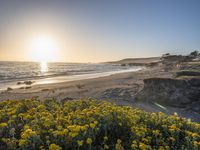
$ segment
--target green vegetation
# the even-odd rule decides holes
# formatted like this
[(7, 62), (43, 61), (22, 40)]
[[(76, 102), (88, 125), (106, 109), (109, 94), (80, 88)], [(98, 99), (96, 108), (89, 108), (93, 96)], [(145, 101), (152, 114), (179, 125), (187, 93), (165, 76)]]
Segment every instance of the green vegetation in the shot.
[(200, 76), (200, 71), (196, 70), (181, 70), (177, 72), (176, 73), (177, 77), (184, 76), (192, 76), (190, 77), (196, 76)]
[(161, 113), (149, 113), (141, 110), (126, 106), (118, 106), (112, 103), (89, 100), (84, 100), (64, 102), (59, 102), (55, 100), (47, 100), (43, 101), (35, 100), (23, 100), (19, 101), (15, 100), (6, 101), (0, 102), (0, 149), (48, 149), (52, 150), (69, 149), (82, 149), (86, 150), (91, 149), (114, 149), (118, 150), (141, 149), (157, 149), (161, 150), (178, 149), (200, 149), (200, 124), (192, 122), (183, 118), (180, 118), (175, 114), (171, 116), (167, 116)]
[(199, 51), (196, 50), (192, 52), (191, 51), (190, 56), (194, 56), (195, 57), (200, 56), (200, 55)]

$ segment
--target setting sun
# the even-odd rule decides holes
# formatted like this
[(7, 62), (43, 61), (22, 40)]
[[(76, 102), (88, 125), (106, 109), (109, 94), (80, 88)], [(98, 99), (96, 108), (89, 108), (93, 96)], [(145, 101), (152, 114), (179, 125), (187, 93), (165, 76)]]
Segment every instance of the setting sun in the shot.
[(56, 61), (58, 56), (58, 48), (55, 41), (53, 39), (45, 37), (40, 37), (36, 38), (31, 41), (30, 48), (30, 57), (33, 61), (46, 62), (52, 61)]

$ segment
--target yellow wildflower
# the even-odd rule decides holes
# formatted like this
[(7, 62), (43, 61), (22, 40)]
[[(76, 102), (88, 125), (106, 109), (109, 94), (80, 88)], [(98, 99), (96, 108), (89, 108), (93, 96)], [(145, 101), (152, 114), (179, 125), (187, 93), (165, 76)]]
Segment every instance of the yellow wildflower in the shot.
[(174, 112), (173, 116), (174, 114), (174, 116), (178, 116), (177, 112)]
[(177, 128), (175, 124), (174, 124), (169, 127), (172, 129), (176, 129)]
[(199, 146), (200, 148), (200, 140), (199, 142), (195, 141), (193, 143), (196, 149), (197, 147), (197, 150)]
[(108, 137), (106, 136), (104, 136), (104, 140), (107, 141), (108, 139)]
[(161, 146), (160, 145), (159, 150), (165, 150), (165, 147)]
[(86, 142), (87, 144), (91, 144), (92, 143), (92, 139), (91, 138), (87, 138)]
[(6, 127), (9, 125), (6, 123), (0, 123), (0, 127), (3, 127), (1, 128)]
[(139, 144), (139, 148), (143, 150), (145, 150), (147, 147), (144, 143), (140, 142)]
[(46, 149), (42, 146), (40, 146), (39, 148), (40, 150), (44, 150)]
[(160, 131), (158, 130), (153, 130), (153, 134), (156, 136), (158, 136), (160, 133)]
[(121, 144), (122, 141), (119, 139), (118, 139), (116, 144), (115, 147), (116, 150), (124, 150), (123, 146)]
[(97, 125), (98, 123), (98, 121), (94, 121), (94, 124)]
[(24, 131), (21, 136), (23, 139), (27, 139), (29, 137), (37, 135), (36, 132), (31, 130), (32, 129), (28, 129)]
[(64, 129), (63, 132), (64, 135), (68, 133), (68, 129)]
[(122, 142), (119, 138), (117, 141), (117, 143), (121, 143)]
[(90, 126), (92, 129), (95, 128), (96, 124), (92, 123), (90, 123)]
[(168, 138), (173, 142), (175, 141), (175, 138), (173, 137)]
[(170, 147), (169, 146), (165, 146), (165, 150), (170, 150)]
[(110, 148), (109, 147), (109, 146), (105, 144), (104, 147), (105, 150)]
[(193, 138), (198, 137), (198, 134), (196, 133), (192, 133), (192, 135), (191, 135)]
[(51, 144), (49, 147), (49, 150), (61, 150), (63, 149), (59, 146), (55, 144)]
[(136, 149), (138, 147), (137, 144), (131, 144), (131, 147), (132, 149)]
[(23, 139), (20, 139), (19, 141), (19, 145), (20, 147), (26, 145), (27, 143), (27, 141)]
[(83, 140), (79, 140), (77, 141), (78, 145), (78, 146), (82, 146), (83, 144)]
[(69, 135), (70, 136), (73, 138), (77, 136), (79, 134), (76, 132), (70, 132)]

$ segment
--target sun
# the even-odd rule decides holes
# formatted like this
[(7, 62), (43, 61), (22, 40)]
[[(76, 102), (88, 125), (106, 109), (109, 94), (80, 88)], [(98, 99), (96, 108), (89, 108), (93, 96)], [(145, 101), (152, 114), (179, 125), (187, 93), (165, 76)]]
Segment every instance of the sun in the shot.
[(29, 56), (31, 60), (41, 62), (45, 62), (56, 61), (57, 59), (58, 54), (57, 51), (58, 53), (58, 48), (56, 44), (56, 41), (51, 38), (42, 36), (43, 37), (38, 37), (33, 39), (31, 42), (30, 47), (30, 51)]

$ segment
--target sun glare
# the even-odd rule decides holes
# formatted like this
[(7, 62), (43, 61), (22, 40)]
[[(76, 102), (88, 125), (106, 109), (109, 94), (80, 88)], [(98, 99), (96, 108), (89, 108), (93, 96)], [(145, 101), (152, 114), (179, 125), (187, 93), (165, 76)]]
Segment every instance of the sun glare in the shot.
[(48, 71), (48, 62), (44, 61), (43, 61), (41, 62), (40, 63), (40, 71), (44, 73)]
[(30, 56), (30, 57), (33, 61), (37, 61), (42, 63), (40, 64), (44, 64), (44, 62), (55, 61), (57, 60), (57, 55), (58, 57), (57, 50), (58, 52), (57, 46), (54, 40), (50, 38), (44, 37), (39, 37), (34, 39), (33, 39), (31, 43)]

